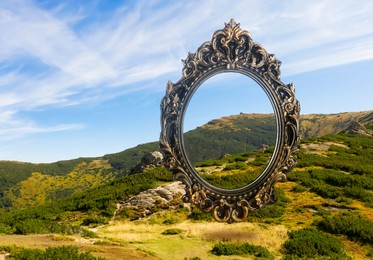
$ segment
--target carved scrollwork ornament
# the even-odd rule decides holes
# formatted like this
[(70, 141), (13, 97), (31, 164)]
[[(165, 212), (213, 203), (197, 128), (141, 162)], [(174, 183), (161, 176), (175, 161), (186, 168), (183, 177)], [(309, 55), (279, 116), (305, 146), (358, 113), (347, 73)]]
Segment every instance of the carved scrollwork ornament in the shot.
[[(173, 173), (174, 179), (184, 183), (186, 192), (182, 200), (193, 203), (205, 212), (210, 212), (217, 221), (230, 223), (246, 220), (250, 213), (276, 201), (277, 197), (274, 191), (275, 182), (286, 180), (286, 174), (290, 172), (296, 164), (295, 153), (299, 148), (300, 141), (299, 132), (299, 123), (300, 105), (295, 96), (295, 89), (293, 84), (283, 84), (280, 79), (280, 68), (281, 62), (272, 54), (268, 54), (265, 49), (253, 41), (248, 31), (241, 29), (239, 24), (232, 19), (223, 29), (215, 32), (211, 40), (204, 43), (198, 48), (196, 53), (189, 53), (187, 58), (183, 62), (182, 77), (177, 83), (167, 82), (166, 94), (161, 103), (161, 128), (160, 145), (165, 157), (165, 164)], [(185, 151), (183, 136), (183, 121), (187, 106), (193, 95), (200, 85), (210, 77), (224, 72), (233, 72), (240, 73), (249, 77), (258, 83), (269, 99), (274, 110), (277, 128), (277, 134), (274, 152), (266, 168), (254, 181), (241, 188), (229, 190), (213, 186), (201, 178), (190, 162)]]

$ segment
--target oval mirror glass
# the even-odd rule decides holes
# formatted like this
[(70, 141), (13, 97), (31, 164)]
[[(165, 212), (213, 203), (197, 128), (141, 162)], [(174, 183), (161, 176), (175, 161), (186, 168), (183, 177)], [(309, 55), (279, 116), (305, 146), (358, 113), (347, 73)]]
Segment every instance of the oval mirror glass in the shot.
[(264, 90), (253, 80), (248, 76), (238, 73), (229, 72), (215, 75), (202, 83), (191, 98), (184, 117), (183, 128), (183, 137), (185, 149), (188, 159), (198, 174), (206, 181), (214, 186), (225, 189), (234, 189), (243, 187), (254, 181), (264, 170), (268, 164), (273, 152), (276, 140), (276, 121), (273, 108)]

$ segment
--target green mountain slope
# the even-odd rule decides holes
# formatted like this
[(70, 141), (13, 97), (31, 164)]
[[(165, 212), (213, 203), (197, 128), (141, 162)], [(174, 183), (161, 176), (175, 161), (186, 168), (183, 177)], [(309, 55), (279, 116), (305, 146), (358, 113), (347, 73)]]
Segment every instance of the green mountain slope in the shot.
[(301, 115), (301, 129), (302, 137), (306, 138), (311, 137), (320, 136), (328, 134), (336, 133), (346, 128), (354, 121), (358, 122), (364, 126), (369, 129), (373, 129), (373, 110), (369, 111), (359, 112), (353, 112), (333, 114), (317, 114)]
[(83, 162), (77, 165), (71, 172), (66, 175), (60, 176), (54, 176), (37, 172), (33, 172), (30, 177), (22, 181), (8, 190), (4, 192), (3, 200), (8, 202), (8, 208), (10, 207), (18, 209), (33, 206), (42, 205), (48, 202), (51, 202), (57, 199), (66, 197), (72, 194), (90, 189), (108, 182), (114, 179), (118, 174), (106, 160), (95, 160), (89, 163)]
[[(184, 138), (184, 142), (188, 156), (192, 163), (200, 162), (211, 159), (217, 159), (226, 154), (234, 154), (247, 152), (256, 150), (265, 146), (274, 146), (276, 137), (276, 126), (275, 119), (273, 114), (242, 114), (231, 116), (213, 120), (204, 125), (186, 133)], [(373, 111), (367, 111), (363, 112), (356, 112), (324, 115), (320, 114), (301, 115), (300, 128), (301, 136), (305, 138), (337, 133), (343, 129), (345, 129), (354, 121), (358, 122), (369, 129), (373, 127)]]
[[(93, 187), (98, 183), (104, 183), (120, 176), (138, 163), (145, 153), (158, 150), (159, 142), (142, 144), (124, 151), (95, 158), (81, 158), (47, 164), (37, 164), (7, 161), (0, 161), (0, 208), (8, 208), (12, 206), (20, 207), (49, 201), (57, 197), (63, 197), (87, 187)], [(217, 159), (227, 154), (234, 154), (250, 152), (256, 150), (264, 145), (269, 146), (274, 145), (275, 137), (275, 121), (272, 114), (241, 114), (213, 120), (204, 125), (185, 134), (185, 146), (190, 158), (193, 163), (200, 162), (211, 159)], [(359, 122), (369, 129), (373, 127), (373, 110), (364, 112), (359, 112), (324, 115), (305, 115), (301, 117), (301, 130), (304, 136), (315, 136), (327, 133), (335, 133), (345, 128), (353, 121)], [(102, 166), (89, 168), (97, 162)], [(31, 189), (34, 185), (38, 185), (38, 189)], [(86, 180), (79, 184), (79, 178)], [(90, 169), (87, 173), (86, 168)], [(84, 167), (81, 165), (89, 165)]]
[(256, 150), (264, 145), (268, 146), (272, 146), (275, 144), (276, 134), (276, 123), (273, 114), (241, 114), (239, 115), (225, 117), (211, 121), (204, 125), (186, 133), (184, 138), (184, 142), (187, 154), (192, 163), (200, 162), (211, 159), (218, 159), (227, 154), (234, 154), (247, 152)]

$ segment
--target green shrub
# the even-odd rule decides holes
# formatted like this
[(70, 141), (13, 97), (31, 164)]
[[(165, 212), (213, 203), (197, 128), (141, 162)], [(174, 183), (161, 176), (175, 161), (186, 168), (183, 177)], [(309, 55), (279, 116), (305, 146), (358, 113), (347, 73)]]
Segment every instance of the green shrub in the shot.
[(107, 218), (96, 216), (92, 216), (90, 217), (89, 217), (83, 220), (82, 225), (86, 226), (93, 225), (103, 225), (108, 223), (108, 222)]
[(315, 229), (309, 228), (288, 232), (289, 238), (283, 245), (284, 251), (287, 256), (286, 260), (287, 259), (293, 259), (297, 257), (302, 258), (330, 257), (333, 259), (343, 259), (347, 258), (344, 252), (344, 247), (342, 243), (337, 239), (331, 235), (322, 233)]
[(335, 216), (329, 216), (323, 217), (325, 218), (316, 224), (318, 228), (332, 234), (340, 234), (345, 235), (351, 240), (365, 244), (373, 244), (373, 222), (370, 221), (359, 216), (354, 215), (350, 214), (346, 214)]
[(211, 160), (207, 160), (203, 162), (199, 162), (194, 164), (195, 167), (204, 167), (215, 166), (219, 166), (223, 165), (224, 162), (221, 160), (217, 160), (209, 159)]
[(343, 195), (343, 192), (341, 188), (323, 184), (324, 185), (320, 185), (311, 187), (311, 191), (314, 192), (324, 198), (330, 198), (334, 199)]
[(24, 235), (31, 234), (53, 233), (70, 234), (76, 234), (80, 232), (81, 232), (81, 228), (77, 226), (70, 225), (60, 224), (57, 222), (48, 220), (40, 219), (27, 219), (19, 222), (14, 225), (14, 233), (16, 234), (20, 234)]
[(99, 236), (96, 233), (90, 230), (86, 229), (83, 228), (81, 231), (81, 236), (84, 237), (92, 238), (96, 238)]
[[(44, 259), (44, 255), (43, 250), (39, 249), (32, 249), (24, 248), (12, 253), (12, 259), (19, 260), (23, 260), (40, 259)], [(67, 259), (66, 257), (65, 259)]]
[(176, 224), (181, 222), (180, 219), (181, 218), (175, 217), (169, 217), (171, 218), (166, 218), (162, 223), (162, 224), (171, 225)]
[(197, 221), (213, 221), (213, 217), (208, 213), (206, 213), (194, 206), (191, 207), (191, 212), (189, 216), (188, 217), (189, 219)]
[(18, 223), (14, 226), (15, 228), (15, 233), (18, 234), (22, 234), (24, 235), (29, 234), (48, 233), (50, 229), (48, 228), (50, 228), (49, 224), (51, 224), (50, 222), (40, 219), (27, 219)]
[(366, 255), (367, 257), (372, 258), (373, 258), (373, 247), (370, 247), (368, 250), (367, 254)]
[(0, 234), (13, 234), (15, 230), (14, 228), (6, 224), (0, 223)]
[(138, 210), (137, 209), (133, 207), (125, 206), (126, 207), (122, 207), (117, 213), (116, 217), (120, 219), (125, 219), (134, 220), (138, 219), (143, 216), (143, 213)]
[(272, 254), (271, 254), (269, 250), (261, 246), (254, 245), (247, 243), (236, 244), (234, 243), (219, 243), (215, 245), (214, 245), (211, 251), (214, 254), (218, 256), (225, 255), (252, 255), (259, 258), (272, 259), (274, 258)]
[(97, 258), (93, 256), (88, 252), (79, 252), (78, 248), (74, 246), (62, 246), (58, 247), (48, 247), (45, 251), (38, 249), (28, 249), (26, 248), (20, 249), (12, 253), (12, 259), (19, 260), (47, 259), (60, 260), (104, 260), (104, 258)]
[(258, 219), (271, 218), (278, 218), (282, 217), (285, 212), (285, 208), (276, 204), (274, 204), (262, 208), (258, 210), (251, 214), (251, 216)]
[(293, 192), (300, 193), (308, 190), (307, 189), (307, 188), (300, 184), (299, 184), (295, 186), (294, 186), (291, 191)]
[(285, 212), (285, 207), (286, 209), (287, 204), (291, 202), (291, 200), (287, 197), (282, 189), (276, 188), (275, 193), (277, 197), (277, 201), (275, 204), (269, 205), (258, 210), (252, 213), (251, 215), (256, 221), (267, 222), (268, 222), (268, 218), (278, 218), (282, 217)]
[(161, 234), (164, 235), (175, 235), (180, 234), (184, 231), (182, 229), (176, 228), (170, 228), (172, 229), (167, 229), (162, 232)]
[(341, 203), (343, 205), (348, 205), (352, 204), (353, 201), (351, 199), (344, 197), (339, 197), (334, 200), (338, 203)]
[(18, 248), (17, 249), (16, 245), (2, 245), (4, 246), (0, 246), (0, 253), (4, 254), (5, 253), (10, 253), (16, 251)]

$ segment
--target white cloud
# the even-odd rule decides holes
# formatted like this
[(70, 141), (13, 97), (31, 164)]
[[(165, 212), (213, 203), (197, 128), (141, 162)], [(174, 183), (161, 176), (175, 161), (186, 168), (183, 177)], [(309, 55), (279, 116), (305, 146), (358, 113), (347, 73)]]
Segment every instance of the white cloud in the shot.
[[(259, 42), (270, 52), (275, 53), (284, 63), (283, 67), (288, 75), (369, 59), (373, 59), (373, 3), (366, 1), (327, 0), (323, 1), (268, 1), (264, 2), (252, 1), (171, 1), (166, 3), (154, 1), (137, 1), (132, 10), (125, 6), (118, 8), (105, 20), (89, 22), (90, 13), (84, 9), (85, 2), (82, 2), (80, 9), (69, 12), (69, 4), (60, 4), (49, 10), (43, 8), (32, 1), (12, 0), (2, 0), (0, 6), (0, 105), (4, 113), (3, 122), (11, 121), (2, 128), (0, 135), (5, 139), (7, 134), (14, 137), (22, 134), (49, 131), (61, 131), (67, 129), (76, 129), (75, 125), (63, 124), (52, 126), (40, 127), (37, 122), (19, 117), (19, 112), (50, 106), (77, 105), (84, 102), (95, 102), (136, 90), (134, 84), (150, 81), (169, 76), (176, 80), (180, 77), (182, 66), (180, 60), (186, 58), (188, 51), (195, 52), (202, 42), (210, 39), (213, 32), (221, 27), (232, 17), (252, 34), (254, 41)], [(144, 84), (137, 90), (142, 91), (153, 84)], [(36, 64), (44, 70), (36, 70)], [(157, 87), (163, 90), (164, 83)]]
[(60, 124), (52, 127), (48, 126), (47, 127), (37, 126), (32, 122), (26, 119), (21, 121), (19, 118), (15, 117), (16, 113), (15, 111), (6, 111), (0, 113), (0, 141), (6, 141), (13, 140), (28, 134), (39, 133), (43, 133), (63, 131), (70, 130), (75, 130), (84, 128), (84, 125), (78, 124)]

